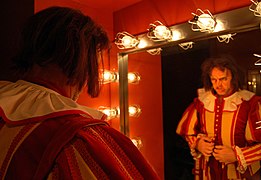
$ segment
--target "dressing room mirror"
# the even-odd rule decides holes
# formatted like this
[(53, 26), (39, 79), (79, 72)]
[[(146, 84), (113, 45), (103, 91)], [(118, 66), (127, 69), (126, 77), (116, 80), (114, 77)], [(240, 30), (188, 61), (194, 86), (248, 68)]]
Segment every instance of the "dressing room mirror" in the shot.
[[(120, 81), (120, 112), (121, 131), (132, 139), (136, 141), (141, 151), (159, 174), (166, 179), (193, 179), (192, 173), (193, 161), (186, 143), (182, 138), (176, 135), (176, 127), (183, 112), (188, 105), (196, 96), (196, 90), (202, 86), (200, 78), (201, 73), (200, 66), (203, 61), (207, 58), (217, 54), (229, 54), (234, 57), (236, 61), (245, 74), (244, 87), (260, 96), (261, 94), (261, 55), (261, 35), (260, 24), (261, 18), (256, 16), (247, 7), (242, 8), (219, 14), (229, 25), (224, 31), (208, 33), (204, 32), (195, 32), (191, 30), (191, 26), (187, 23), (175, 26), (186, 31), (186, 38), (176, 41), (152, 42), (150, 46), (140, 49), (134, 49), (119, 53), (118, 57)], [(133, 83), (128, 83), (128, 73), (134, 72), (140, 75), (139, 82)], [(138, 116), (131, 116), (129, 107), (134, 105), (140, 108)], [(160, 55), (151, 55), (147, 50), (157, 48), (161, 48)], [(193, 43), (192, 48), (183, 49), (179, 44), (192, 41)], [(227, 41), (216, 38), (226, 34), (231, 34), (232, 38)]]

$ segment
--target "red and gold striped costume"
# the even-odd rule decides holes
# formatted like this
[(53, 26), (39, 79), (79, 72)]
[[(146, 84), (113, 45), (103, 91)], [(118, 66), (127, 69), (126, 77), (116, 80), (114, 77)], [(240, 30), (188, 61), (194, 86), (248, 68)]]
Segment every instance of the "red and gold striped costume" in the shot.
[[(198, 98), (195, 99), (185, 111), (178, 125), (176, 132), (186, 139), (192, 151), (192, 154), (195, 160), (195, 167), (194, 169), (195, 179), (242, 179), (254, 175), (260, 178), (259, 169), (260, 171), (261, 149), (261, 97), (254, 95), (254, 93), (244, 90), (233, 93), (231, 96), (223, 98), (222, 101), (218, 101), (217, 97), (210, 91), (206, 92), (202, 89), (198, 89)], [(200, 154), (195, 148), (198, 136), (209, 136), (214, 138), (215, 145), (225, 145), (233, 148), (237, 156), (237, 163), (226, 164), (220, 163), (212, 156), (207, 158)]]
[(81, 106), (75, 102), (47, 88), (24, 81), (19, 81), (15, 83), (1, 81), (0, 84), (0, 108), (1, 112), (0, 125), (0, 179), (87, 179), (158, 179), (158, 177), (147, 161), (143, 157), (139, 151), (133, 144), (130, 139), (111, 127), (104, 121), (104, 115), (98, 111)]

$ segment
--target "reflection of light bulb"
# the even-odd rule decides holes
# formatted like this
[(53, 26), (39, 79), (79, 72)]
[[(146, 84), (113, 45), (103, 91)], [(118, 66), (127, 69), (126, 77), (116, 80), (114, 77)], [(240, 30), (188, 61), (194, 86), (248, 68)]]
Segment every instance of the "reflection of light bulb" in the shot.
[(185, 50), (191, 49), (193, 46), (194, 42), (187, 42), (183, 43), (180, 43), (179, 46), (181, 47)]
[(152, 55), (159, 55), (161, 53), (162, 49), (160, 48), (153, 48), (155, 49), (150, 49), (146, 51)]
[(130, 106), (129, 107), (129, 116), (134, 117), (139, 117), (139, 116), (141, 113), (141, 108), (137, 105), (132, 105)]
[[(101, 78), (103, 84), (111, 83), (114, 82), (118, 82), (119, 80), (119, 76), (118, 72), (115, 72), (107, 70), (101, 70), (101, 72), (100, 72), (102, 77)], [(139, 82), (141, 79), (141, 77), (138, 72), (128, 72), (128, 83), (131, 83), (135, 84), (139, 83)]]
[(218, 32), (224, 30), (225, 30), (224, 23), (221, 21), (219, 20), (218, 19), (215, 27), (214, 32)]
[(101, 106), (97, 109), (107, 115), (107, 120), (109, 120), (115, 118), (119, 115), (119, 108), (112, 108)]
[[(118, 117), (120, 114), (120, 108), (118, 107), (109, 107), (101, 106), (97, 109), (107, 115), (107, 120), (108, 120)], [(128, 109), (129, 116), (132, 117), (139, 117), (141, 113), (141, 109), (139, 105), (130, 105)]]
[(131, 140), (135, 146), (139, 149), (143, 146), (141, 138), (137, 137), (133, 138)]
[(172, 40), (174, 41), (178, 40), (182, 38), (181, 32), (177, 30), (173, 30), (172, 33)]
[(221, 42), (229, 43), (230, 39), (233, 40), (233, 37), (231, 37), (237, 34), (235, 33), (233, 34), (228, 34), (217, 36), (218, 41)]
[(139, 45), (138, 43), (138, 48), (145, 48), (148, 44), (146, 40), (142, 39), (141, 38)]
[(141, 78), (139, 74), (136, 72), (129, 72), (128, 75), (128, 83), (138, 83), (139, 82)]

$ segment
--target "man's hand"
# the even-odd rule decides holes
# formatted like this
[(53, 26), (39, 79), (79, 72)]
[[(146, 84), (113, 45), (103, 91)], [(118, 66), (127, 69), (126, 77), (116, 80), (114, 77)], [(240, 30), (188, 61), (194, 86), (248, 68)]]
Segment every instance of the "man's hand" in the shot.
[(208, 137), (202, 136), (198, 141), (196, 148), (199, 151), (205, 156), (207, 157), (211, 156), (214, 148), (214, 143), (212, 142), (212, 138)]
[(227, 164), (232, 163), (236, 161), (237, 161), (236, 155), (232, 148), (227, 146), (217, 145), (214, 150), (213, 155), (217, 161)]

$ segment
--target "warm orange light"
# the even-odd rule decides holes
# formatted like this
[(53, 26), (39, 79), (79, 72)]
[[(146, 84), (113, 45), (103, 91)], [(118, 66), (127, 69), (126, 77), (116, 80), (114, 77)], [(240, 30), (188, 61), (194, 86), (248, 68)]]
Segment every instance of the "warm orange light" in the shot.
[(150, 26), (148, 30), (147, 36), (154, 41), (159, 41), (170, 40), (172, 37), (171, 30), (160, 22), (161, 21), (155, 21), (155, 22), (150, 24), (149, 26)]
[(117, 33), (117, 34), (115, 38), (115, 43), (119, 49), (125, 49), (132, 48), (136, 47), (139, 43), (139, 40), (135, 37), (127, 32), (121, 32)]
[(210, 12), (209, 10), (202, 11), (201, 9), (197, 9), (197, 13), (199, 14), (193, 13), (191, 14), (194, 16), (193, 20), (189, 20), (188, 22), (193, 25), (191, 27), (193, 31), (209, 32), (213, 32), (216, 24), (216, 22), (214, 18)]
[[(118, 107), (109, 107), (101, 106), (97, 109), (107, 115), (107, 120), (114, 119), (112, 118), (117, 118), (120, 114), (120, 108)], [(141, 109), (140, 106), (136, 105), (130, 105), (129, 108), (129, 116), (132, 117), (139, 117), (141, 113)]]
[(101, 72), (102, 79), (102, 83), (105, 84), (114, 82), (118, 81), (118, 74), (117, 72), (113, 72), (108, 70), (103, 70), (105, 71)]

